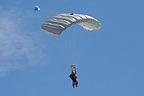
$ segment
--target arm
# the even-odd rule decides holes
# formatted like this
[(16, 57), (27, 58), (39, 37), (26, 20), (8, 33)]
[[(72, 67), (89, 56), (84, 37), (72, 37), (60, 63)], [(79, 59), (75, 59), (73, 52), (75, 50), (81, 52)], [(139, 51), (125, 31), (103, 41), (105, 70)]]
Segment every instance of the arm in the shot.
[(76, 73), (76, 68), (75, 70), (75, 75)]

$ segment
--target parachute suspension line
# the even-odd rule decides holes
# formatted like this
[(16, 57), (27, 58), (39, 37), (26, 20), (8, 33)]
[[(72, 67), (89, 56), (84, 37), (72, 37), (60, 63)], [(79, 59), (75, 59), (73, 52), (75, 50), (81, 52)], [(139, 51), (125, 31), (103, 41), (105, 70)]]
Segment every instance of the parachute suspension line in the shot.
[(71, 43), (71, 34), (70, 36), (69, 32), (64, 32), (66, 33), (62, 35), (66, 36), (63, 38), (65, 38), (64, 41), (65, 44), (64, 45), (65, 49), (64, 47), (64, 52), (66, 55), (65, 54), (66, 60), (69, 64), (71, 61), (72, 56), (71, 53), (71, 46), (72, 48)]
[[(79, 57), (78, 59), (79, 50), (81, 46), (79, 46), (81, 37), (80, 38), (81, 34), (78, 29), (77, 31), (77, 28), (73, 28), (74, 30), (73, 34), (74, 36), (73, 35), (74, 39), (74, 43), (73, 41), (74, 45), (74, 49), (73, 53), (74, 51), (73, 55), (74, 53), (73, 61), (74, 59), (74, 65), (75, 63), (78, 67), (78, 63)], [(77, 24), (76, 26), (78, 26)]]
[(68, 29), (67, 31), (69, 32), (65, 33), (66, 35), (66, 42), (67, 44), (66, 45), (67, 49), (66, 47), (67, 51), (67, 55), (68, 61), (70, 64), (74, 63), (73, 58), (74, 55), (73, 52), (74, 47), (73, 42), (74, 36), (73, 38), (72, 31), (71, 33)]
[(58, 41), (57, 41), (59, 45), (59, 49), (58, 47), (57, 50), (58, 48), (61, 54), (61, 56), (64, 60), (65, 63), (66, 61), (66, 64), (70, 62), (71, 57), (70, 50), (70, 45), (71, 47), (70, 43), (70, 39), (68, 35), (70, 35), (66, 33), (68, 32), (64, 32), (67, 34), (62, 34), (60, 35), (62, 36), (58, 35)]
[[(46, 32), (47, 37), (48, 35), (49, 40), (47, 41), (49, 41), (50, 47), (49, 45), (49, 50), (55, 49), (54, 50), (56, 51), (54, 51), (57, 55), (58, 56), (66, 63), (63, 64), (68, 64), (68, 63), (72, 64), (71, 61), (71, 57), (72, 57), (69, 51), (70, 51), (70, 48), (71, 46), (69, 42), (70, 42), (70, 40), (69, 36), (65, 35), (68, 33), (66, 31), (66, 34), (57, 35), (53, 34), (51, 34), (48, 32)], [(50, 42), (54, 42), (52, 43), (50, 43)]]
[(67, 62), (69, 64), (73, 64), (74, 62), (73, 63), (74, 58), (73, 60), (74, 56), (74, 54), (73, 50), (75, 46), (73, 44), (73, 39), (74, 39), (72, 35), (71, 36), (71, 32), (67, 31), (69, 32), (66, 32), (60, 35), (49, 34), (48, 32), (48, 34), (54, 37), (55, 38), (53, 42), (55, 42), (54, 47), (56, 45), (59, 47), (55, 47), (56, 51), (55, 49), (56, 53), (58, 51), (59, 52), (62, 59), (64, 59), (64, 63), (65, 61), (67, 65)]
[[(69, 29), (68, 30), (67, 29), (65, 33), (61, 34), (60, 38), (61, 37), (63, 38), (62, 42), (59, 38), (59, 41), (61, 41), (62, 57), (64, 57), (65, 61), (66, 61), (70, 64), (74, 64), (78, 66), (79, 66), (79, 62), (80, 52), (78, 52), (82, 49), (83, 49), (81, 45), (83, 45), (84, 41), (86, 40), (86, 38), (84, 38), (85, 40), (82, 40), (83, 38), (83, 35), (81, 35), (85, 33), (81, 32), (82, 31), (84, 30), (78, 30), (74, 28), (70, 28), (71, 29), (73, 29), (69, 31)], [(79, 26), (77, 25), (73, 27)]]
[(77, 42), (76, 39), (75, 34), (74, 36), (75, 31), (74, 33), (73, 30), (69, 32), (70, 34), (70, 42), (71, 46), (70, 44), (71, 49), (70, 47), (71, 53), (70, 52), (71, 56), (71, 64), (75, 64), (75, 54), (76, 56), (75, 51), (75, 47), (76, 49), (75, 43)]
[[(55, 52), (59, 52), (61, 57), (63, 57), (61, 58), (65, 60), (64, 61), (70, 64), (77, 64), (78, 56), (77, 56), (79, 40), (80, 39), (76, 30), (75, 33), (72, 29), (72, 31), (67, 30), (68, 32), (63, 33), (65, 34), (57, 35), (51, 34), (47, 32), (48, 37), (51, 38), (51, 41), (56, 43), (52, 44), (52, 48), (55, 48)], [(53, 39), (54, 37), (54, 41), (52, 41)], [(54, 47), (57, 46), (59, 47)]]
[(79, 38), (77, 30), (74, 29), (76, 28), (73, 28), (74, 30), (68, 32), (68, 46), (70, 58), (70, 64), (77, 64), (77, 58), (78, 48), (78, 44), (79, 40), (78, 42)]
[(77, 29), (73, 28), (69, 28), (73, 30), (68, 31), (70, 30), (66, 30), (69, 32), (65, 32), (66, 36), (66, 41), (65, 39), (66, 43), (65, 46), (66, 44), (66, 48), (64, 49), (68, 49), (64, 52), (68, 51), (67, 52), (67, 60), (69, 63), (70, 64), (74, 64), (78, 66), (78, 58), (79, 50), (81, 47), (80, 45), (79, 47), (80, 41), (81, 37), (80, 39), (81, 33), (79, 33)]
[(63, 55), (62, 53), (63, 57), (65, 57), (65, 61), (66, 61), (70, 64), (76, 64), (77, 62), (77, 51), (78, 53), (77, 48), (78, 50), (77, 46), (79, 41), (77, 40), (79, 39), (77, 35), (78, 35), (76, 30), (75, 33), (72, 29), (72, 31), (66, 30), (68, 31), (63, 34), (61, 34), (62, 39), (63, 38), (62, 42), (61, 46), (62, 45), (61, 47), (63, 52), (62, 51)]

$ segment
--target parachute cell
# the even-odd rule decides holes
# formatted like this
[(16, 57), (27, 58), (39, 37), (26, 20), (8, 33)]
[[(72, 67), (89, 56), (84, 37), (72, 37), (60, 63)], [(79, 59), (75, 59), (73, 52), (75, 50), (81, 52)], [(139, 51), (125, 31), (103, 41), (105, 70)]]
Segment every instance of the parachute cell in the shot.
[(71, 26), (72, 24), (76, 24), (76, 23), (81, 26), (86, 30), (91, 31), (96, 31), (100, 30), (102, 26), (100, 22), (96, 19), (90, 16), (82, 14), (66, 13), (62, 13), (64, 14), (60, 14), (56, 16), (55, 16), (50, 19), (46, 21), (44, 21), (46, 22), (42, 24), (42, 29), (43, 29), (47, 32), (53, 34), (55, 34), (60, 35), (66, 28)]

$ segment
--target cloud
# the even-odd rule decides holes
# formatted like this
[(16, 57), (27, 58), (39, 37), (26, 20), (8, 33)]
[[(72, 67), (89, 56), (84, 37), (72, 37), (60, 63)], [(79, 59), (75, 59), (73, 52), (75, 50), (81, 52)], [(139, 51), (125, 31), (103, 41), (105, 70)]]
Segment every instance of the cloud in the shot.
[[(25, 17), (23, 13), (19, 11), (10, 9), (11, 10), (4, 10), (0, 9), (0, 47), (0, 75), (4, 74), (12, 70), (17, 69), (18, 69), (23, 66), (30, 66), (34, 65), (47, 63), (47, 59), (43, 57), (46, 57), (46, 53), (44, 51), (46, 48), (43, 40), (42, 40), (39, 32), (28, 32), (31, 31), (27, 29), (30, 29), (26, 27), (27, 31), (23, 30), (23, 29), (25, 26), (22, 27), (23, 23), (24, 23), (26, 18), (23, 17)], [(27, 16), (28, 18), (28, 15)]]

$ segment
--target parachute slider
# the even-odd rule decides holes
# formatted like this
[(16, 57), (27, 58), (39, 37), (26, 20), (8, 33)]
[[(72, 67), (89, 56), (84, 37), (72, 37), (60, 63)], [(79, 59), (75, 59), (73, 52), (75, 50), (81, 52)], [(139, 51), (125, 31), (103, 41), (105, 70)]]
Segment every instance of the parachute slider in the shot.
[(75, 69), (76, 69), (76, 65), (74, 64), (73, 63), (70, 67), (70, 68)]

